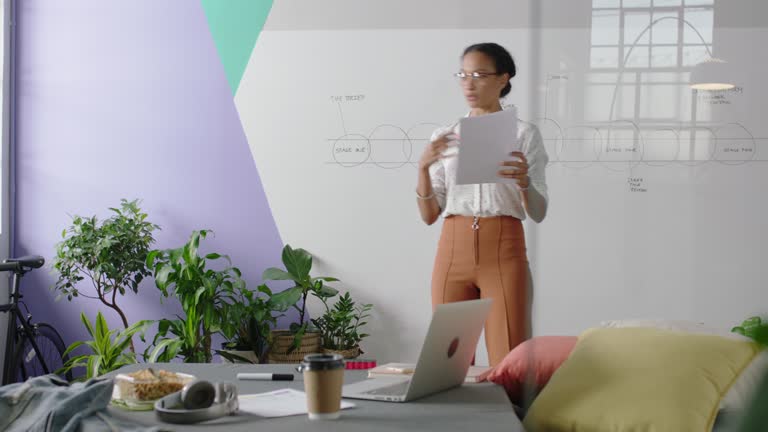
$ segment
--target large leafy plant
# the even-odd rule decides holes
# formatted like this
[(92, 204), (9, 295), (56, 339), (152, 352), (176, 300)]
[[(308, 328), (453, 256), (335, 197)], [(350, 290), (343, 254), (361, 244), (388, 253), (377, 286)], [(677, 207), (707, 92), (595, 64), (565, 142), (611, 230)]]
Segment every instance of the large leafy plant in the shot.
[(325, 301), (324, 303), (326, 311), (320, 318), (310, 320), (322, 334), (322, 347), (335, 350), (346, 350), (358, 347), (362, 339), (369, 335), (360, 332), (360, 327), (364, 326), (368, 322), (362, 321), (371, 316), (367, 313), (372, 309), (373, 304), (367, 304), (357, 305), (352, 299), (348, 291), (338, 299), (331, 309)]
[(135, 354), (128, 349), (134, 335), (138, 333), (143, 341), (145, 329), (152, 324), (152, 320), (144, 320), (137, 322), (123, 330), (109, 329), (106, 320), (101, 312), (97, 312), (95, 323), (91, 323), (85, 314), (81, 312), (81, 320), (92, 339), (88, 341), (77, 341), (70, 345), (65, 352), (65, 356), (82, 346), (86, 346), (90, 351), (90, 353), (77, 356), (72, 358), (64, 364), (63, 368), (55, 373), (63, 374), (77, 367), (86, 367), (86, 378), (89, 379), (137, 362)]
[[(145, 263), (154, 239), (153, 232), (158, 226), (147, 221), (147, 214), (141, 211), (138, 200), (130, 201), (122, 199), (120, 208), (109, 208), (114, 214), (100, 224), (95, 216), (87, 218), (74, 216), (72, 225), (63, 232), (63, 241), (57, 244), (53, 266), (58, 275), (53, 289), (59, 292), (59, 297), (66, 296), (69, 301), (78, 296), (98, 300), (104, 305), (118, 314), (125, 328), (129, 328), (129, 321), (117, 300), (128, 291), (138, 292), (139, 284), (150, 272)], [(79, 283), (87, 279), (91, 283), (87, 285)], [(132, 343), (129, 339), (129, 345), (133, 351)]]
[(276, 294), (271, 298), (276, 310), (286, 310), (292, 307), (298, 311), (299, 317), (298, 322), (290, 323), (289, 331), (295, 336), (291, 350), (294, 350), (300, 346), (303, 336), (307, 332), (309, 323), (305, 319), (306, 314), (307, 298), (311, 294), (323, 300), (335, 296), (339, 291), (325, 284), (325, 282), (334, 282), (339, 280), (332, 277), (312, 277), (310, 273), (313, 265), (313, 256), (303, 249), (293, 249), (290, 245), (286, 245), (282, 252), (282, 259), (285, 269), (269, 268), (263, 272), (263, 280), (287, 280), (295, 282), (294, 286)]
[[(153, 346), (144, 354), (152, 362), (160, 361), (167, 362), (178, 356), (186, 362), (207, 363), (212, 361), (211, 336), (221, 330), (226, 318), (223, 312), (236, 294), (246, 289), (240, 270), (232, 266), (228, 256), (215, 253), (210, 253), (202, 257), (197, 254), (201, 239), (205, 238), (211, 231), (201, 230), (192, 233), (188, 242), (180, 248), (150, 252), (147, 257), (147, 264), (153, 271), (156, 285), (166, 298), (173, 294), (180, 302), (185, 316), (172, 320), (164, 319), (159, 321), (157, 333), (153, 341)], [(209, 264), (222, 260), (227, 265), (221, 270), (209, 269)]]

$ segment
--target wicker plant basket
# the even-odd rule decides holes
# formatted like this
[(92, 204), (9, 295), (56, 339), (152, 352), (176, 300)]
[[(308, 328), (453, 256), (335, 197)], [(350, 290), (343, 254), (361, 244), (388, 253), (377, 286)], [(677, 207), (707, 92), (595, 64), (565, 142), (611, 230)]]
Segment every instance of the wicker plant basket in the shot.
[(301, 344), (297, 349), (289, 353), (288, 352), (293, 343), (294, 335), (286, 330), (278, 330), (272, 332), (273, 340), (268, 357), (269, 363), (300, 363), (307, 354), (322, 353), (320, 332), (309, 332), (304, 335), (302, 339)]
[(341, 355), (345, 359), (353, 359), (358, 357), (361, 353), (360, 347), (355, 347), (350, 349), (344, 350), (338, 350), (322, 348), (322, 352), (328, 354), (337, 354)]

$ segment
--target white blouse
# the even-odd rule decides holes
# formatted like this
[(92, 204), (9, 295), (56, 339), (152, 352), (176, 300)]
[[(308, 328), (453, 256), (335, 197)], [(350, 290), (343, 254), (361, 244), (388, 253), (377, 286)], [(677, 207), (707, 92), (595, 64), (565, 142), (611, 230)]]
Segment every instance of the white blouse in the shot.
[[(498, 216), (512, 216), (521, 220), (527, 217), (522, 201), (522, 194), (515, 184), (496, 183), (468, 185), (456, 185), (457, 157), (449, 157), (437, 161), (429, 168), (433, 191), (442, 211), (443, 217), (453, 215), (487, 217)], [(530, 188), (534, 188), (543, 198), (545, 209), (548, 200), (545, 169), (549, 159), (543, 144), (541, 135), (536, 125), (518, 120), (518, 137), (529, 165)], [(459, 134), (459, 122), (450, 126), (437, 129), (432, 135), (431, 140), (436, 139), (440, 134), (452, 129), (454, 133)], [(460, 141), (455, 141), (457, 148), (456, 153), (460, 148)], [(511, 156), (509, 160), (517, 160)]]

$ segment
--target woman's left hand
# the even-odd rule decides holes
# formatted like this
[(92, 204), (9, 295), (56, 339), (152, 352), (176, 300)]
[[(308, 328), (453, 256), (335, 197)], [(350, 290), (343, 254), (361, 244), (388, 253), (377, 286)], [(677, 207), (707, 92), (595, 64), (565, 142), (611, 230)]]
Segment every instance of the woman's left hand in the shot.
[(527, 188), (529, 184), (529, 179), (528, 174), (529, 166), (526, 158), (522, 152), (516, 152), (518, 151), (510, 153), (510, 155), (520, 159), (518, 160), (511, 160), (503, 161), (499, 164), (502, 168), (498, 171), (498, 175), (503, 178), (512, 179), (516, 179), (519, 187), (523, 189)]

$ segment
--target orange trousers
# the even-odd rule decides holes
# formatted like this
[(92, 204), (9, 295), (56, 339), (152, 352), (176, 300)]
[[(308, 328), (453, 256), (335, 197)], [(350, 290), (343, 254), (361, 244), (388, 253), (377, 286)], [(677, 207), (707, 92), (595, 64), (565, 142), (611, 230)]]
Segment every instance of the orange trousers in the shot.
[(508, 216), (478, 218), (462, 216), (449, 216), (444, 220), (432, 277), (432, 300), (433, 308), (439, 304), (483, 298), (492, 298), (491, 310), (485, 326), (485, 337), (490, 365), (495, 366), (517, 345), (525, 340), (530, 333), (530, 315), (529, 275), (524, 233), (521, 220)]

